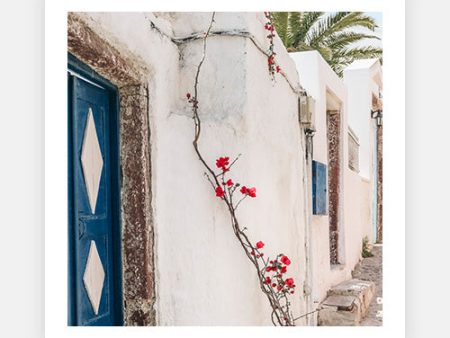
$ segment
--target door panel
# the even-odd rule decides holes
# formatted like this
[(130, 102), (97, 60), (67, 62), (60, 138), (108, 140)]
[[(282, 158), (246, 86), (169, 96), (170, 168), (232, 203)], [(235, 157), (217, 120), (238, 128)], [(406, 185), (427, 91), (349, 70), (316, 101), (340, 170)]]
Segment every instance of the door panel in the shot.
[(115, 277), (119, 268), (113, 264), (121, 259), (114, 259), (114, 255), (119, 255), (113, 241), (118, 241), (117, 232), (113, 228), (119, 221), (113, 217), (118, 214), (111, 209), (116, 206), (112, 171), (119, 169), (111, 165), (111, 158), (116, 158), (114, 144), (110, 141), (115, 138), (110, 135), (111, 117), (115, 110), (112, 106), (111, 91), (82, 78), (69, 73), (69, 157), (69, 181), (70, 193), (69, 210), (71, 214), (69, 218), (69, 256), (70, 271), (69, 275), (70, 295), (71, 325), (120, 325), (117, 307), (121, 308), (120, 286)]

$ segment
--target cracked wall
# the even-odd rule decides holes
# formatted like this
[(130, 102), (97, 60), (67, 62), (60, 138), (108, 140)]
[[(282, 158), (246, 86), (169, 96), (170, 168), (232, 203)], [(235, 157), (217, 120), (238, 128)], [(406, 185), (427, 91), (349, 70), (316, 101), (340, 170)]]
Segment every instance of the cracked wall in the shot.
[(340, 264), (339, 251), (339, 237), (340, 233), (339, 229), (340, 215), (341, 183), (341, 113), (338, 111), (327, 111), (327, 129), (328, 151), (328, 197), (329, 231), (330, 253), (330, 264)]
[(118, 87), (119, 99), (119, 105), (121, 184), (120, 190), (121, 198), (122, 267), (123, 303), (125, 325), (155, 325), (155, 312), (153, 308), (155, 295), (154, 278), (153, 233), (151, 202), (150, 166), (148, 106), (147, 86), (143, 78), (146, 71), (140, 64), (125, 56), (116, 49), (112, 44), (102, 37), (79, 16), (73, 13), (68, 14), (68, 50), (80, 60), (102, 76)]
[(377, 243), (383, 243), (383, 126), (381, 125), (377, 127), (377, 162), (378, 160), (377, 167)]
[[(192, 90), (194, 70), (200, 59), (201, 41), (193, 39), (174, 41), (173, 36), (179, 37), (200, 34), (207, 26), (211, 13), (196, 13), (196, 21), (186, 13), (95, 13), (69, 14), (69, 50), (98, 73), (118, 86), (120, 94), (122, 183), (123, 288), (125, 325), (271, 325), (270, 308), (257, 286), (257, 281), (231, 230), (226, 211), (221, 208), (203, 175), (203, 170), (192, 148), (193, 124), (185, 97), (185, 93)], [(300, 289), (304, 281), (304, 205), (303, 174), (305, 170), (302, 136), (298, 123), (298, 75), (294, 65), (278, 38), (276, 42), (277, 57), (287, 77), (280, 74), (274, 82), (268, 74), (267, 57), (261, 51), (266, 45), (263, 13), (217, 13), (214, 30), (248, 32), (250, 36), (231, 36), (219, 34), (208, 39), (207, 55), (200, 80), (200, 108), (203, 124), (200, 146), (211, 164), (218, 156), (243, 154), (233, 173), (236, 179), (258, 187), (258, 198), (239, 208), (243, 221), (255, 239), (268, 241), (266, 253), (272, 256), (282, 251), (298, 264), (292, 265), (290, 271)], [(293, 297), (295, 315), (304, 313), (304, 300)]]

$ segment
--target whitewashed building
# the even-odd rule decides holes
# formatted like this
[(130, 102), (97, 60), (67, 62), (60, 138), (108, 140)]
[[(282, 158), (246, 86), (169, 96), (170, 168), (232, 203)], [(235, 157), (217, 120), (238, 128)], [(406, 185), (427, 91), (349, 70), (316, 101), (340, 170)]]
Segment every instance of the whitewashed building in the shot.
[[(344, 80), (338, 77), (317, 51), (290, 53), (296, 64), (303, 87), (315, 100), (315, 134), (313, 138), (313, 151), (312, 160), (327, 165), (327, 212), (312, 214), (311, 229), (311, 243), (312, 297), (315, 304), (322, 302), (331, 286), (351, 278), (351, 272), (360, 259), (362, 242), (366, 236), (372, 244), (375, 240), (373, 230), (374, 224), (372, 220), (377, 211), (376, 203), (377, 187), (373, 179), (373, 171), (377, 164), (376, 149), (372, 141), (376, 136), (376, 119), (372, 118), (372, 97), (379, 94), (381, 87), (381, 70), (379, 62), (375, 60), (360, 60), (349, 66), (344, 72)], [(370, 73), (366, 67), (365, 77), (355, 79), (354, 70), (356, 64), (375, 65)]]
[[(368, 140), (363, 124), (358, 124), (359, 110), (350, 93), (356, 80), (351, 69), (345, 72), (345, 83), (335, 75), (316, 52), (287, 54), (278, 36), (274, 40), (277, 62), (282, 71), (270, 76), (266, 52), (269, 46), (263, 13), (217, 13), (204, 50), (203, 37), (211, 22), (212, 13), (68, 13), (69, 169), (69, 325), (271, 325), (271, 309), (260, 289), (256, 275), (232, 231), (228, 211), (215, 195), (204, 175), (204, 169), (193, 148), (194, 124), (185, 93), (192, 93), (197, 69), (205, 50), (205, 58), (198, 80), (199, 113), (202, 120), (202, 134), (198, 145), (211, 167), (219, 157), (242, 155), (230, 174), (234, 181), (257, 187), (257, 197), (242, 204), (237, 214), (252, 240), (265, 242), (265, 254), (272, 257), (281, 252), (290, 257), (289, 275), (295, 278), (298, 292), (291, 297), (294, 317), (318, 308), (329, 287), (348, 278), (361, 256), (362, 239), (372, 232), (372, 179), (370, 163), (372, 146)], [(311, 172), (315, 162), (339, 166), (338, 175), (331, 180), (336, 204), (327, 204), (324, 215), (314, 214), (313, 177)], [(299, 121), (299, 98), (307, 94), (315, 98), (315, 135)], [(336, 164), (330, 164), (329, 131), (337, 134), (338, 146), (331, 151)], [(337, 241), (330, 241), (330, 209), (335, 218)], [(295, 325), (316, 325), (316, 315), (310, 315), (297, 321)], [(358, 159), (349, 164), (349, 151), (359, 146)], [(340, 119), (335, 130), (326, 120), (333, 114)]]

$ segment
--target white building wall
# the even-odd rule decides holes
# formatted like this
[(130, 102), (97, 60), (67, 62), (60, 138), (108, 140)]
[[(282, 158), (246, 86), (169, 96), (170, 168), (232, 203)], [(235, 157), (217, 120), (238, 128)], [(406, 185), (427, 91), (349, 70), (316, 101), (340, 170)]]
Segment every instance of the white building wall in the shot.
[[(90, 13), (84, 14), (84, 20), (129, 59), (149, 69), (149, 111), (151, 134), (152, 198), (155, 238), (156, 310), (158, 325), (271, 325), (269, 304), (259, 288), (254, 269), (243, 252), (233, 233), (228, 212), (203, 175), (204, 170), (194, 151), (192, 144), (194, 129), (190, 107), (186, 101), (185, 94), (193, 91), (195, 71), (202, 55), (202, 40), (195, 40), (177, 46), (167, 36), (182, 37), (206, 31), (212, 13)], [(211, 167), (219, 156), (242, 156), (229, 175), (234, 180), (257, 188), (257, 198), (247, 200), (239, 207), (238, 216), (254, 242), (261, 240), (266, 243), (265, 254), (272, 257), (281, 252), (289, 256), (292, 262), (288, 269), (288, 275), (296, 279), (297, 292), (292, 298), (293, 315), (302, 315), (305, 310), (302, 289), (304, 278), (304, 231), (305, 221), (303, 177), (305, 171), (302, 135), (298, 121), (297, 95), (279, 73), (274, 83), (268, 72), (267, 59), (248, 37), (210, 36), (208, 40), (207, 53), (199, 81), (200, 115), (203, 123), (200, 148)], [(261, 46), (268, 48), (263, 13), (217, 13), (213, 30), (239, 30), (250, 32)], [(278, 38), (276, 42), (277, 60), (293, 84), (298, 82), (298, 76), (294, 65)], [(160, 31), (150, 27), (149, 18), (157, 25)]]
[(364, 232), (370, 241), (374, 242), (374, 224), (376, 209), (376, 172), (374, 171), (376, 167), (376, 120), (371, 118), (372, 102), (372, 96), (378, 98), (382, 90), (382, 72), (380, 62), (376, 59), (368, 59), (366, 60), (356, 60), (344, 70), (343, 77), (343, 81), (349, 90), (348, 105), (349, 123), (353, 129), (358, 135), (360, 143), (360, 175), (368, 180), (368, 190), (371, 197), (369, 201), (370, 206), (369, 211), (369, 216), (371, 220)]
[[(193, 126), (190, 109), (185, 100), (185, 92), (192, 92), (194, 75), (202, 53), (202, 41), (198, 40), (180, 46), (180, 74), (179, 95), (174, 101), (173, 114), (162, 114), (153, 125), (159, 130), (157, 139), (153, 139), (154, 148), (153, 157), (154, 169), (158, 176), (154, 183), (154, 194), (157, 232), (158, 286), (158, 312), (160, 325), (271, 325), (270, 308), (259, 287), (253, 267), (244, 254), (232, 231), (228, 211), (215, 195), (203, 174), (204, 170), (192, 148)], [(265, 253), (272, 257), (281, 251), (291, 257), (294, 263), (289, 267), (289, 274), (295, 278), (299, 291), (293, 298), (293, 312), (301, 314), (303, 310), (301, 292), (304, 264), (303, 244), (304, 214), (302, 199), (304, 193), (302, 184), (303, 158), (297, 114), (297, 96), (279, 74), (274, 84), (268, 74), (267, 59), (247, 37), (211, 36), (208, 40), (206, 57), (199, 80), (200, 115), (203, 123), (199, 147), (212, 167), (216, 158), (226, 155), (233, 158), (242, 152), (242, 156), (230, 174), (234, 181), (257, 187), (257, 198), (248, 200), (240, 206), (238, 214), (243, 226), (247, 227), (249, 236), (255, 241), (261, 240), (266, 243)], [(251, 13), (238, 15), (218, 13), (212, 30), (249, 30), (262, 45), (266, 46), (263, 15)], [(199, 14), (192, 32), (185, 31), (176, 34), (188, 34), (206, 31), (211, 14)], [(296, 78), (295, 68), (285, 52), (277, 46), (280, 65)], [(186, 29), (193, 20), (187, 14), (178, 14), (174, 26)]]
[(368, 60), (358, 60), (354, 62), (344, 70), (343, 76), (343, 80), (348, 89), (348, 109), (349, 123), (359, 138), (360, 144), (360, 175), (368, 179), (372, 177), (373, 153), (373, 121), (371, 117), (372, 101), (372, 95), (378, 97), (381, 89), (381, 68), (378, 59), (370, 59)]
[[(259, 288), (253, 267), (245, 256), (232, 231), (228, 213), (203, 175), (204, 170), (192, 147), (193, 125), (190, 108), (184, 94), (193, 91), (194, 74), (202, 53), (202, 40), (191, 41), (177, 46), (169, 37), (183, 37), (206, 31), (212, 13), (86, 13), (80, 15), (98, 33), (118, 49), (127, 59), (148, 69), (149, 111), (151, 134), (151, 181), (155, 247), (156, 309), (157, 325), (271, 325), (269, 305)], [(277, 73), (273, 82), (268, 72), (267, 59), (248, 37), (210, 36), (208, 40), (206, 57), (199, 81), (200, 115), (203, 123), (200, 148), (211, 167), (217, 157), (243, 155), (229, 175), (234, 180), (257, 188), (257, 198), (247, 200), (239, 207), (238, 216), (253, 240), (266, 242), (265, 254), (272, 257), (281, 252), (289, 256), (292, 261), (288, 275), (296, 278), (297, 294), (292, 298), (294, 315), (305, 314), (306, 307), (302, 292), (305, 273), (305, 228), (306, 220), (305, 199), (312, 192), (305, 190), (305, 175), (304, 136), (298, 124), (297, 95), (282, 75)], [(350, 277), (351, 270), (359, 258), (363, 225), (368, 217), (367, 202), (370, 182), (347, 169), (347, 107), (347, 89), (316, 52), (294, 53), (291, 58), (276, 37), (277, 60), (292, 84), (299, 83), (298, 70), (302, 85), (316, 100), (316, 135), (314, 139), (314, 159), (327, 164), (326, 115), (326, 93), (331, 91), (342, 102), (343, 144), (343, 216), (342, 221), (344, 266), (332, 269), (329, 262), (328, 216), (312, 216), (313, 301), (321, 301), (331, 286)], [(268, 48), (263, 13), (217, 13), (212, 31), (242, 31), (250, 33), (259, 45)], [(361, 141), (363, 131), (351, 124)], [(152, 29), (149, 19), (159, 28)]]
[[(311, 245), (313, 249), (313, 293), (314, 301), (319, 302), (325, 298), (328, 290), (334, 285), (351, 277), (351, 272), (361, 256), (361, 247), (364, 236), (369, 235), (371, 230), (370, 212), (371, 204), (371, 181), (357, 174), (348, 167), (348, 127), (351, 121), (349, 98), (361, 94), (352, 92), (353, 88), (348, 87), (332, 70), (318, 52), (313, 51), (290, 53), (296, 64), (302, 85), (311, 96), (316, 100), (315, 111), (315, 125), (316, 131), (313, 142), (314, 146), (313, 159), (328, 165), (327, 125), (326, 121), (327, 109), (340, 109), (341, 117), (341, 140), (342, 144), (341, 171), (342, 175), (341, 188), (341, 208), (339, 253), (341, 265), (330, 265), (329, 228), (329, 215), (312, 215), (312, 226), (313, 232)], [(360, 156), (366, 161), (372, 154), (368, 146), (360, 147)], [(368, 135), (370, 131), (368, 124), (364, 129), (362, 123), (359, 128), (355, 131), (360, 140), (362, 134)], [(369, 84), (367, 79), (361, 78), (359, 84), (358, 90), (364, 91), (365, 95)], [(366, 110), (371, 108), (364, 100)]]

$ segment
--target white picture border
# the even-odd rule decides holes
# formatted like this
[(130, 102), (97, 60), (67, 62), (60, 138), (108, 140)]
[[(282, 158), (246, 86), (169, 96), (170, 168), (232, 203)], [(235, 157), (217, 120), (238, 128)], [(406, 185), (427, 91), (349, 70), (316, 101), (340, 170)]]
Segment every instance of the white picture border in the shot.
[[(76, 337), (142, 337), (194, 335), (198, 337), (228, 337), (232, 335), (256, 335), (260, 337), (272, 337), (276, 334), (295, 337), (366, 337), (404, 337), (405, 333), (405, 17), (403, 0), (284, 0), (282, 5), (263, 0), (242, 1), (230, 0), (221, 2), (174, 0), (155, 1), (147, 0), (59, 0), (46, 2), (45, 17), (45, 329), (46, 337), (53, 338)], [(384, 149), (383, 157), (384, 173), (384, 191), (383, 208), (384, 212), (383, 277), (383, 327), (305, 327), (285, 328), (263, 327), (150, 327), (143, 328), (117, 327), (67, 327), (67, 128), (67, 74), (67, 11), (220, 11), (348, 11), (382, 12), (383, 53)]]

